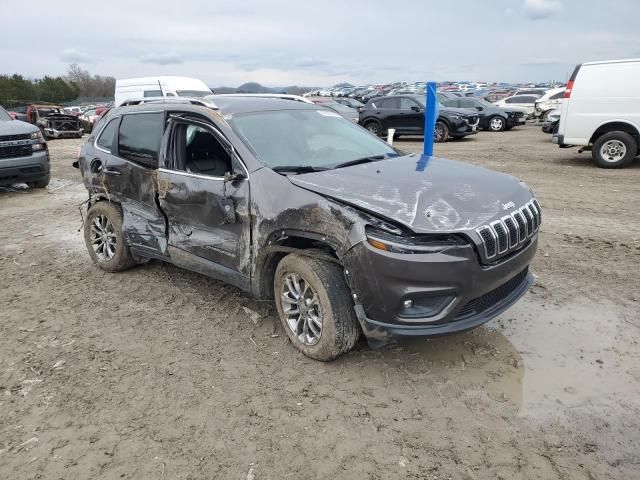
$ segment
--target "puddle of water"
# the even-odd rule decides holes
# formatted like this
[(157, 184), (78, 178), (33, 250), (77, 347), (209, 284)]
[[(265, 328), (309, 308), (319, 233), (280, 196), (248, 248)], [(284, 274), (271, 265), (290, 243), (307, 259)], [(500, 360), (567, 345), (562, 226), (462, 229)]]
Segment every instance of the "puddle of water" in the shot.
[(432, 373), (461, 386), (473, 386), (483, 389), (490, 398), (498, 402), (507, 402), (516, 407), (518, 416), (538, 418), (556, 417), (567, 409), (585, 407), (592, 411), (629, 409), (634, 410), (640, 408), (640, 347), (637, 340), (640, 336), (640, 319), (638, 315), (614, 305), (572, 303), (561, 306), (543, 306), (528, 296), (510, 310), (485, 326), (463, 334), (405, 343), (402, 348), (410, 355), (420, 354), (420, 358), (433, 362)]

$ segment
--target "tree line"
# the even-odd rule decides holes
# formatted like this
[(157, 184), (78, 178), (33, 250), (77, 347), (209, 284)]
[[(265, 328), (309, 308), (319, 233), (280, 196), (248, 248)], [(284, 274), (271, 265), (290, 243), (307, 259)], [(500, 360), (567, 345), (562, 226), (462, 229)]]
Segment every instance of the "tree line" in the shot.
[(93, 75), (76, 64), (71, 64), (68, 69), (66, 75), (56, 77), (48, 76), (38, 79), (29, 79), (19, 74), (9, 75), (0, 75), (0, 105), (10, 108), (39, 101), (43, 102), (60, 103), (70, 102), (79, 97), (112, 97), (115, 90), (115, 78), (107, 76)]

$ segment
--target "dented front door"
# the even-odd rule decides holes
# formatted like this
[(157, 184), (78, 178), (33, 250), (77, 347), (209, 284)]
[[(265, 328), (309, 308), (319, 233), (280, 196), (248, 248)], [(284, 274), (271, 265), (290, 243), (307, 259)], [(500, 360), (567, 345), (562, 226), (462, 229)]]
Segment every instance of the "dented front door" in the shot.
[[(238, 275), (249, 278), (249, 228), (248, 201), (249, 183), (246, 178), (236, 182), (226, 182), (221, 178), (215, 178), (162, 168), (158, 172), (159, 203), (168, 220), (168, 233), (169, 253), (174, 263), (204, 273), (211, 273), (231, 283), (238, 284), (232, 277)], [(201, 271), (208, 268), (219, 271), (218, 273)]]

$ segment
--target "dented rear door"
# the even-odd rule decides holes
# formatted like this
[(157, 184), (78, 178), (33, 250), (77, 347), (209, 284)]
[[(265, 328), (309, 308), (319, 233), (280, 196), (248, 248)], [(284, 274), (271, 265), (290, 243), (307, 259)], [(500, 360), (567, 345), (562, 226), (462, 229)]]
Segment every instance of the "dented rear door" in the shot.
[(156, 202), (156, 189), (158, 158), (164, 126), (164, 112), (142, 112), (123, 115), (111, 148), (99, 147), (100, 137), (97, 137), (96, 148), (102, 151), (100, 155), (104, 162), (100, 169), (101, 181), (105, 194), (109, 200), (117, 203), (121, 206), (123, 215), (123, 233), (129, 246), (140, 253), (152, 256), (164, 255), (166, 251), (166, 228), (165, 219)]

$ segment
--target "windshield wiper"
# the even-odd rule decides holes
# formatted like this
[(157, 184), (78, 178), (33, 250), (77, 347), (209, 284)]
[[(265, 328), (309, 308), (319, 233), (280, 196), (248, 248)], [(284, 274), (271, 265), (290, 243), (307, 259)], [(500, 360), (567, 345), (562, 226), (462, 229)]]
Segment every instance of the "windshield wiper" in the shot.
[(385, 159), (387, 155), (375, 155), (373, 156), (365, 157), (345, 162), (334, 165), (332, 168), (336, 169), (361, 164), (373, 162)]
[(326, 167), (318, 167), (307, 165), (291, 165), (289, 166), (277, 166), (272, 168), (272, 170), (278, 173), (295, 173), (293, 174), (307, 173), (323, 171), (329, 169)]

